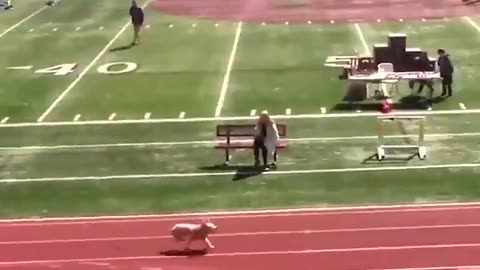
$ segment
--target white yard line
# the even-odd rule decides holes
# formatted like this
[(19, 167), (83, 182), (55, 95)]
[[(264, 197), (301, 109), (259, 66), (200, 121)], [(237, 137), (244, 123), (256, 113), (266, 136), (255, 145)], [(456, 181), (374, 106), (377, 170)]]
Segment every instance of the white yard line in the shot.
[[(85, 68), (69, 86), (63, 91), (37, 120), (38, 122), (42, 122), (51, 112), (65, 97), (78, 83), (89, 71), (97, 62), (108, 50), (123, 33), (127, 28), (130, 24), (130, 19), (120, 30), (110, 41), (97, 55)], [(145, 8), (153, 0), (148, 0), (143, 4), (142, 8)]]
[[(0, 183), (17, 183), (40, 182), (62, 182), (66, 181), (107, 180), (118, 180), (145, 179), (168, 178), (183, 178), (204, 177), (227, 176), (232, 176), (237, 175), (248, 174), (251, 172), (224, 171), (226, 172), (185, 173), (146, 174), (117, 175), (97, 176), (84, 176), (62, 177), (30, 178), (12, 178), (0, 179)], [(334, 173), (349, 173), (387, 171), (427, 170), (436, 169), (447, 169), (476, 168), (480, 167), (480, 163), (459, 163), (455, 164), (443, 164), (429, 165), (407, 166), (390, 166), (368, 167), (355, 167), (345, 168), (323, 169), (299, 170), (289, 170), (267, 171), (262, 173), (263, 176), (276, 175), (300, 175), (311, 174)]]
[(359, 24), (357, 23), (354, 24), (354, 25), (359, 38), (363, 46), (365, 52), (371, 55), (370, 49), (367, 43), (362, 30)]
[(20, 26), (22, 24), (27, 21), (31, 18), (43, 11), (48, 7), (46, 6), (44, 6), (34, 12), (17, 23), (4, 31), (5, 32), (0, 33), (0, 38), (7, 34), (8, 33), (12, 31), (16, 28)]
[(238, 45), (240, 38), (240, 34), (241, 36), (243, 22), (238, 22), (235, 36), (233, 44), (228, 63), (221, 89), (220, 94), (215, 112), (215, 117), (219, 117), (221, 113), (223, 106), (229, 82), (231, 70), (233, 66)]
[(467, 22), (474, 28), (479, 32), (480, 32), (480, 27), (475, 21), (470, 18), (471, 17), (465, 16), (467, 17), (463, 17), (466, 22)]
[[(47, 122), (26, 122), (18, 123), (0, 124), (0, 128), (25, 127), (61, 126), (70, 126), (77, 125), (81, 126), (88, 125), (107, 125), (130, 124), (144, 124), (167, 123), (183, 123), (206, 122), (229, 121), (257, 120), (255, 116), (233, 116), (231, 117), (209, 117), (187, 118), (182, 119), (176, 118), (143, 119), (126, 119), (114, 121), (100, 120), (79, 121), (77, 122), (69, 121)], [(362, 112), (360, 113), (338, 113), (316, 114), (281, 115), (272, 115), (271, 118), (277, 120), (300, 119), (311, 119), (334, 118), (354, 118), (369, 117), (386, 116), (379, 112)], [(390, 116), (429, 116), (434, 115), (438, 116), (443, 115), (467, 115), (480, 114), (480, 109), (472, 109), (462, 110), (447, 110), (427, 111), (423, 110), (413, 111), (401, 111), (389, 113)]]
[[(0, 147), (0, 151), (17, 150), (58, 150), (93, 149), (106, 148), (129, 147), (142, 147), (165, 146), (171, 146), (190, 145), (194, 146), (199, 145), (211, 146), (222, 141), (212, 140), (200, 140), (196, 141), (181, 141), (159, 142), (121, 143), (90, 144), (54, 145), (21, 146), (17, 147)], [(378, 139), (378, 136), (373, 135), (371, 136), (325, 137), (288, 138), (284, 140), (291, 143), (327, 142), (365, 140), (374, 140)], [(426, 138), (437, 139), (456, 137), (480, 137), (480, 132), (473, 132), (471, 133), (450, 133), (428, 134), (425, 135)], [(411, 137), (407, 135), (389, 135), (384, 137), (386, 138), (393, 139), (398, 138), (398, 139)], [(240, 140), (241, 141), (249, 142), (252, 140), (250, 139)]]

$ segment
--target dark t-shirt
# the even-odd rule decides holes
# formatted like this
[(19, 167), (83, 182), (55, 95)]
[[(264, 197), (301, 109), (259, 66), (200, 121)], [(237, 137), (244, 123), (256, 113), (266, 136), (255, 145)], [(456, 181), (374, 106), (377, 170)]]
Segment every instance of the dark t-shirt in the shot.
[(454, 71), (454, 68), (449, 58), (449, 57), (448, 53), (447, 55), (443, 55), (438, 58), (438, 64), (442, 77), (445, 76), (451, 76)]
[(143, 11), (140, 7), (136, 7), (132, 6), (133, 7), (130, 7), (129, 13), (132, 19), (132, 23), (135, 25), (142, 25), (144, 21), (144, 15)]

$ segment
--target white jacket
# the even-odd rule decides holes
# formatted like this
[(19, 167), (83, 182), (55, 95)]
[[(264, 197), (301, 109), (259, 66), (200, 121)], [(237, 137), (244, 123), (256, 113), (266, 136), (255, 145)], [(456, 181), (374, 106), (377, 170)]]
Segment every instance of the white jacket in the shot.
[[(269, 153), (273, 155), (275, 151), (277, 142), (278, 142), (279, 138), (278, 130), (276, 124), (272, 121), (271, 124), (267, 124), (267, 129), (265, 141), (265, 146), (266, 146)], [(255, 135), (260, 135), (261, 131), (261, 127), (257, 124), (255, 128)]]

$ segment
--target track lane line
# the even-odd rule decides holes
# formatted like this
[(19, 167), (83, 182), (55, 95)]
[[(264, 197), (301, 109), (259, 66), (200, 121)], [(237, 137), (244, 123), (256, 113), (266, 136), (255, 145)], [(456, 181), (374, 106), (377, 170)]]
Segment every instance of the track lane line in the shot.
[[(212, 239), (228, 237), (251, 236), (272, 236), (279, 235), (302, 234), (306, 234), (310, 235), (317, 234), (353, 233), (355, 233), (389, 231), (400, 231), (423, 230), (443, 230), (473, 228), (479, 228), (480, 224), (447, 224), (445, 225), (407, 226), (389, 227), (347, 228), (349, 229), (324, 229), (316, 230), (314, 229), (278, 231), (268, 231), (229, 233), (225, 233), (215, 234), (211, 236)], [(94, 242), (128, 241), (154, 240), (165, 239), (171, 239), (172, 235), (154, 235), (150, 236), (133, 236), (111, 237), (63, 239), (54, 239), (25, 241), (8, 241), (0, 242), (0, 246), (17, 245), (42, 244), (71, 243)]]
[[(354, 253), (358, 252), (385, 251), (414, 250), (436, 250), (450, 248), (480, 248), (480, 243), (470, 243), (468, 244), (451, 244), (429, 245), (403, 246), (396, 246), (384, 247), (380, 246), (376, 247), (354, 248), (322, 249), (289, 250), (285, 251), (273, 251), (251, 252), (212, 253), (204, 255), (204, 257), (224, 257), (247, 256), (283, 255), (302, 254), (314, 254), (337, 253)], [(61, 259), (39, 260), (15, 261), (0, 261), (0, 266), (9, 265), (45, 264), (46, 263), (69, 263), (92, 262), (119, 261), (146, 260), (169, 260), (177, 258), (185, 259), (185, 256), (133, 256), (129, 257), (106, 257), (96, 258), (74, 259)]]
[(0, 226), (21, 226), (68, 225), (85, 224), (108, 223), (139, 222), (152, 222), (182, 220), (186, 218), (203, 218), (206, 216), (217, 219), (228, 219), (247, 218), (270, 217), (299, 216), (312, 215), (336, 215), (359, 214), (397, 213), (408, 212), (456, 211), (463, 210), (480, 210), (480, 202), (468, 202), (462, 203), (455, 202), (451, 203), (409, 204), (385, 205), (353, 206), (338, 206), (311, 208), (270, 209), (257, 210), (227, 211), (165, 214), (112, 216), (61, 217), (39, 218), (11, 219), (0, 219)]

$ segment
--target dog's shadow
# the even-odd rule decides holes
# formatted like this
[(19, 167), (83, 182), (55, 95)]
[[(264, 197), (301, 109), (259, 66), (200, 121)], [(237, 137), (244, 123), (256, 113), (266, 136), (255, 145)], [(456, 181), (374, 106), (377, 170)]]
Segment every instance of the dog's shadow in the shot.
[(177, 256), (192, 257), (203, 256), (208, 254), (208, 250), (206, 249), (189, 249), (187, 250), (171, 250), (161, 251), (160, 254), (164, 256)]

